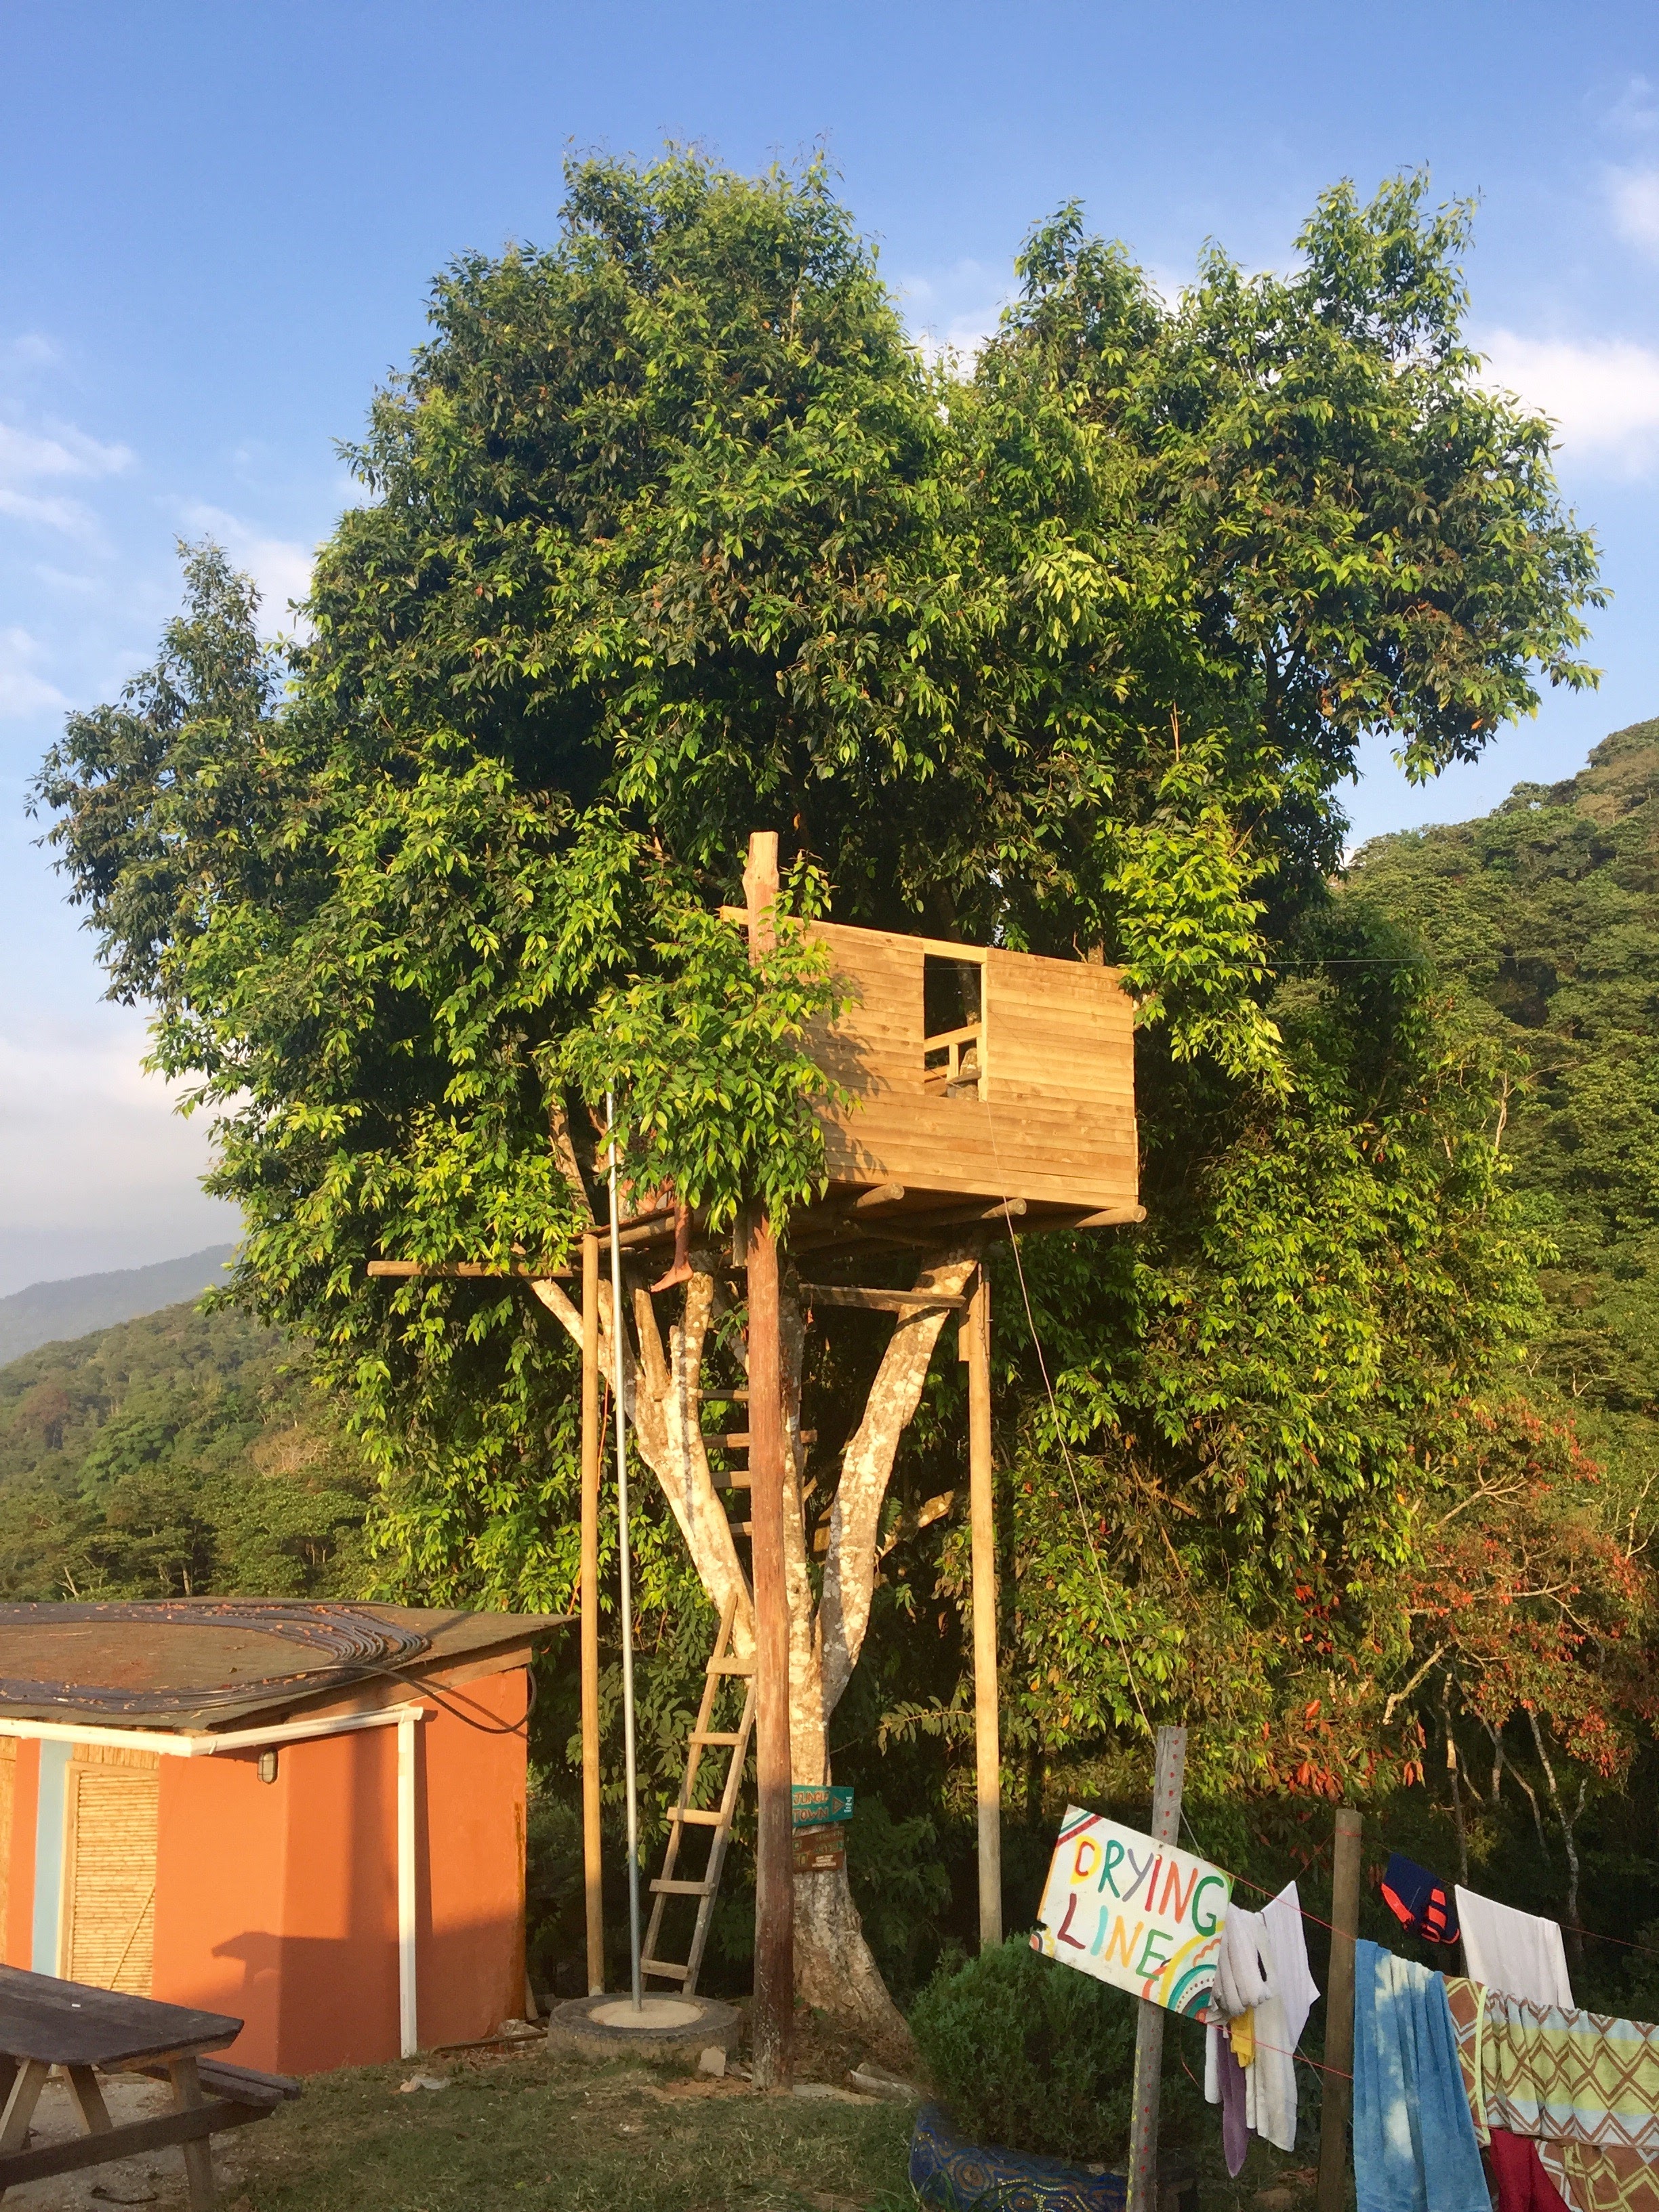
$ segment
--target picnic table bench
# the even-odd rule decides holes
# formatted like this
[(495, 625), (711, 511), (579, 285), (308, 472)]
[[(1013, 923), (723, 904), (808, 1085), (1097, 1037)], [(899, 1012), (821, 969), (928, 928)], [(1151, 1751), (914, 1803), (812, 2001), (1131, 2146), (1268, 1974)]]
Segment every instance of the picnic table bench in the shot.
[[(0, 2197), (9, 2186), (172, 2146), (183, 2148), (191, 2212), (212, 2212), (215, 2198), (209, 2138), (212, 2134), (265, 2118), (286, 2098), (299, 2094), (298, 2081), (252, 2071), (209, 2056), (233, 2042), (244, 2024), (239, 2020), (0, 1966)], [(111, 2120), (97, 2077), (99, 2072), (141, 2074), (171, 2081), (173, 2109), (118, 2126)], [(42, 2088), (54, 2067), (64, 2069), (86, 2133), (78, 2138), (27, 2148), (30, 2122)]]

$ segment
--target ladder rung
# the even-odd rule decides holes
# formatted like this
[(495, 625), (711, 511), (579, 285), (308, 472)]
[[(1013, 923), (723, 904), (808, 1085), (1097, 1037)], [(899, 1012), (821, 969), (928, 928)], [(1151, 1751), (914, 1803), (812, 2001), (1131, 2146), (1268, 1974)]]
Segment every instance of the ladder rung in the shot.
[(689, 1824), (717, 1826), (721, 1824), (721, 1814), (718, 1810), (690, 1808), (683, 1809), (676, 1808), (670, 1809), (668, 1816), (671, 1820)]
[[(749, 1449), (751, 1445), (751, 1434), (748, 1431), (739, 1431), (726, 1434), (710, 1439), (729, 1448), (738, 1449)], [(799, 1441), (804, 1445), (811, 1445), (817, 1441), (818, 1432), (814, 1429), (799, 1431)]]
[(754, 1670), (752, 1663), (729, 1659), (710, 1662), (705, 1668), (706, 1673), (745, 1676), (752, 1675)]
[(703, 1746), (720, 1746), (736, 1747), (742, 1738), (738, 1731), (694, 1731), (690, 1732), (688, 1739), (690, 1743)]
[(729, 1471), (711, 1474), (711, 1480), (715, 1488), (726, 1487), (746, 1490), (752, 1486), (750, 1474), (745, 1470)]
[(683, 1982), (686, 1979), (690, 1970), (688, 1966), (651, 1958), (641, 1958), (641, 1973), (672, 1978)]
[(707, 1881), (657, 1878), (652, 1881), (649, 1887), (652, 1893), (670, 1895), (705, 1896), (712, 1893), (714, 1885)]

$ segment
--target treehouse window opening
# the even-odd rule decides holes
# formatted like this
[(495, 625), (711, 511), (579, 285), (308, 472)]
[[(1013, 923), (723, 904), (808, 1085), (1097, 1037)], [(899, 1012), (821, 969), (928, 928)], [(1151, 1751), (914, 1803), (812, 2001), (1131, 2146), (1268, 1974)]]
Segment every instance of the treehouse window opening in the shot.
[(924, 1086), (930, 1094), (950, 1097), (977, 1096), (983, 1060), (983, 969), (980, 961), (928, 955), (924, 961)]

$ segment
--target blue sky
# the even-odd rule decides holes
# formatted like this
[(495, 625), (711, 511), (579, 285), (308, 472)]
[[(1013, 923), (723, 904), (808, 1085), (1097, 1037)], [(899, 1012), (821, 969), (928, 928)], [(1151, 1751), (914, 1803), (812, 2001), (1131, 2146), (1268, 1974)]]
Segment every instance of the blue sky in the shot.
[(1071, 197), (1173, 287), (1212, 236), (1249, 266), (1281, 265), (1318, 190), (1426, 162), (1445, 195), (1480, 195), (1471, 325), (1496, 374), (1558, 420), (1567, 496), (1600, 536), (1614, 604), (1596, 625), (1600, 696), (1553, 698), (1474, 767), (1413, 793), (1378, 750), (1351, 804), (1358, 834), (1483, 811), (1519, 780), (1570, 774), (1600, 734), (1659, 711), (1659, 11), (1649, 4), (1224, 5), (726, 4), (387, 4), (0, 0), (0, 941), (9, 986), (0, 1009), (0, 1294), (31, 1279), (164, 1258), (233, 1231), (195, 1188), (206, 1139), (141, 1072), (143, 1018), (102, 1004), (93, 955), (22, 821), (22, 791), (66, 708), (105, 699), (147, 658), (177, 596), (173, 539), (211, 530), (266, 586), (273, 611), (303, 586), (310, 552), (351, 491), (331, 442), (359, 430), (372, 387), (418, 343), (430, 276), (455, 252), (553, 237), (568, 149), (650, 154), (672, 137), (749, 169), (826, 147), (915, 331), (968, 345), (993, 322), (1025, 228)]

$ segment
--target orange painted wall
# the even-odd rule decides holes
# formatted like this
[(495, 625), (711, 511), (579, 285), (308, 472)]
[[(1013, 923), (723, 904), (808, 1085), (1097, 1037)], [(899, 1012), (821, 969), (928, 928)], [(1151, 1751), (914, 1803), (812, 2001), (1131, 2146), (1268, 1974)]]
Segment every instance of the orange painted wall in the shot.
[(524, 2009), (524, 1835), (526, 1741), (518, 1728), (526, 1711), (526, 1675), (516, 1669), (468, 1683), (446, 1698), (477, 1726), (439, 1711), (421, 1727), (422, 1787), (417, 1798), (418, 1939), (418, 2033), (422, 2045), (471, 2040), (494, 2034), (503, 2019), (521, 2016)]
[[(258, 2069), (301, 2074), (398, 2057), (396, 1829), (397, 1729), (389, 1726), (280, 1747), (276, 1782), (259, 1781), (257, 1752), (161, 1763), (154, 1996), (241, 2016), (246, 2024), (228, 2057)], [(424, 1699), (428, 1716), (416, 1733), (417, 2016), (422, 2046), (481, 2039), (523, 2008), (525, 1748), (521, 1733), (485, 1733)], [(526, 1675), (514, 1669), (444, 1694), (489, 1728), (512, 1729), (526, 1711)]]
[(40, 1743), (25, 1738), (18, 1742), (14, 1782), (13, 1811), (5, 1922), (0, 1934), (5, 1963), (28, 1970), (32, 1966), (33, 1949), (33, 1887), (39, 1797)]

